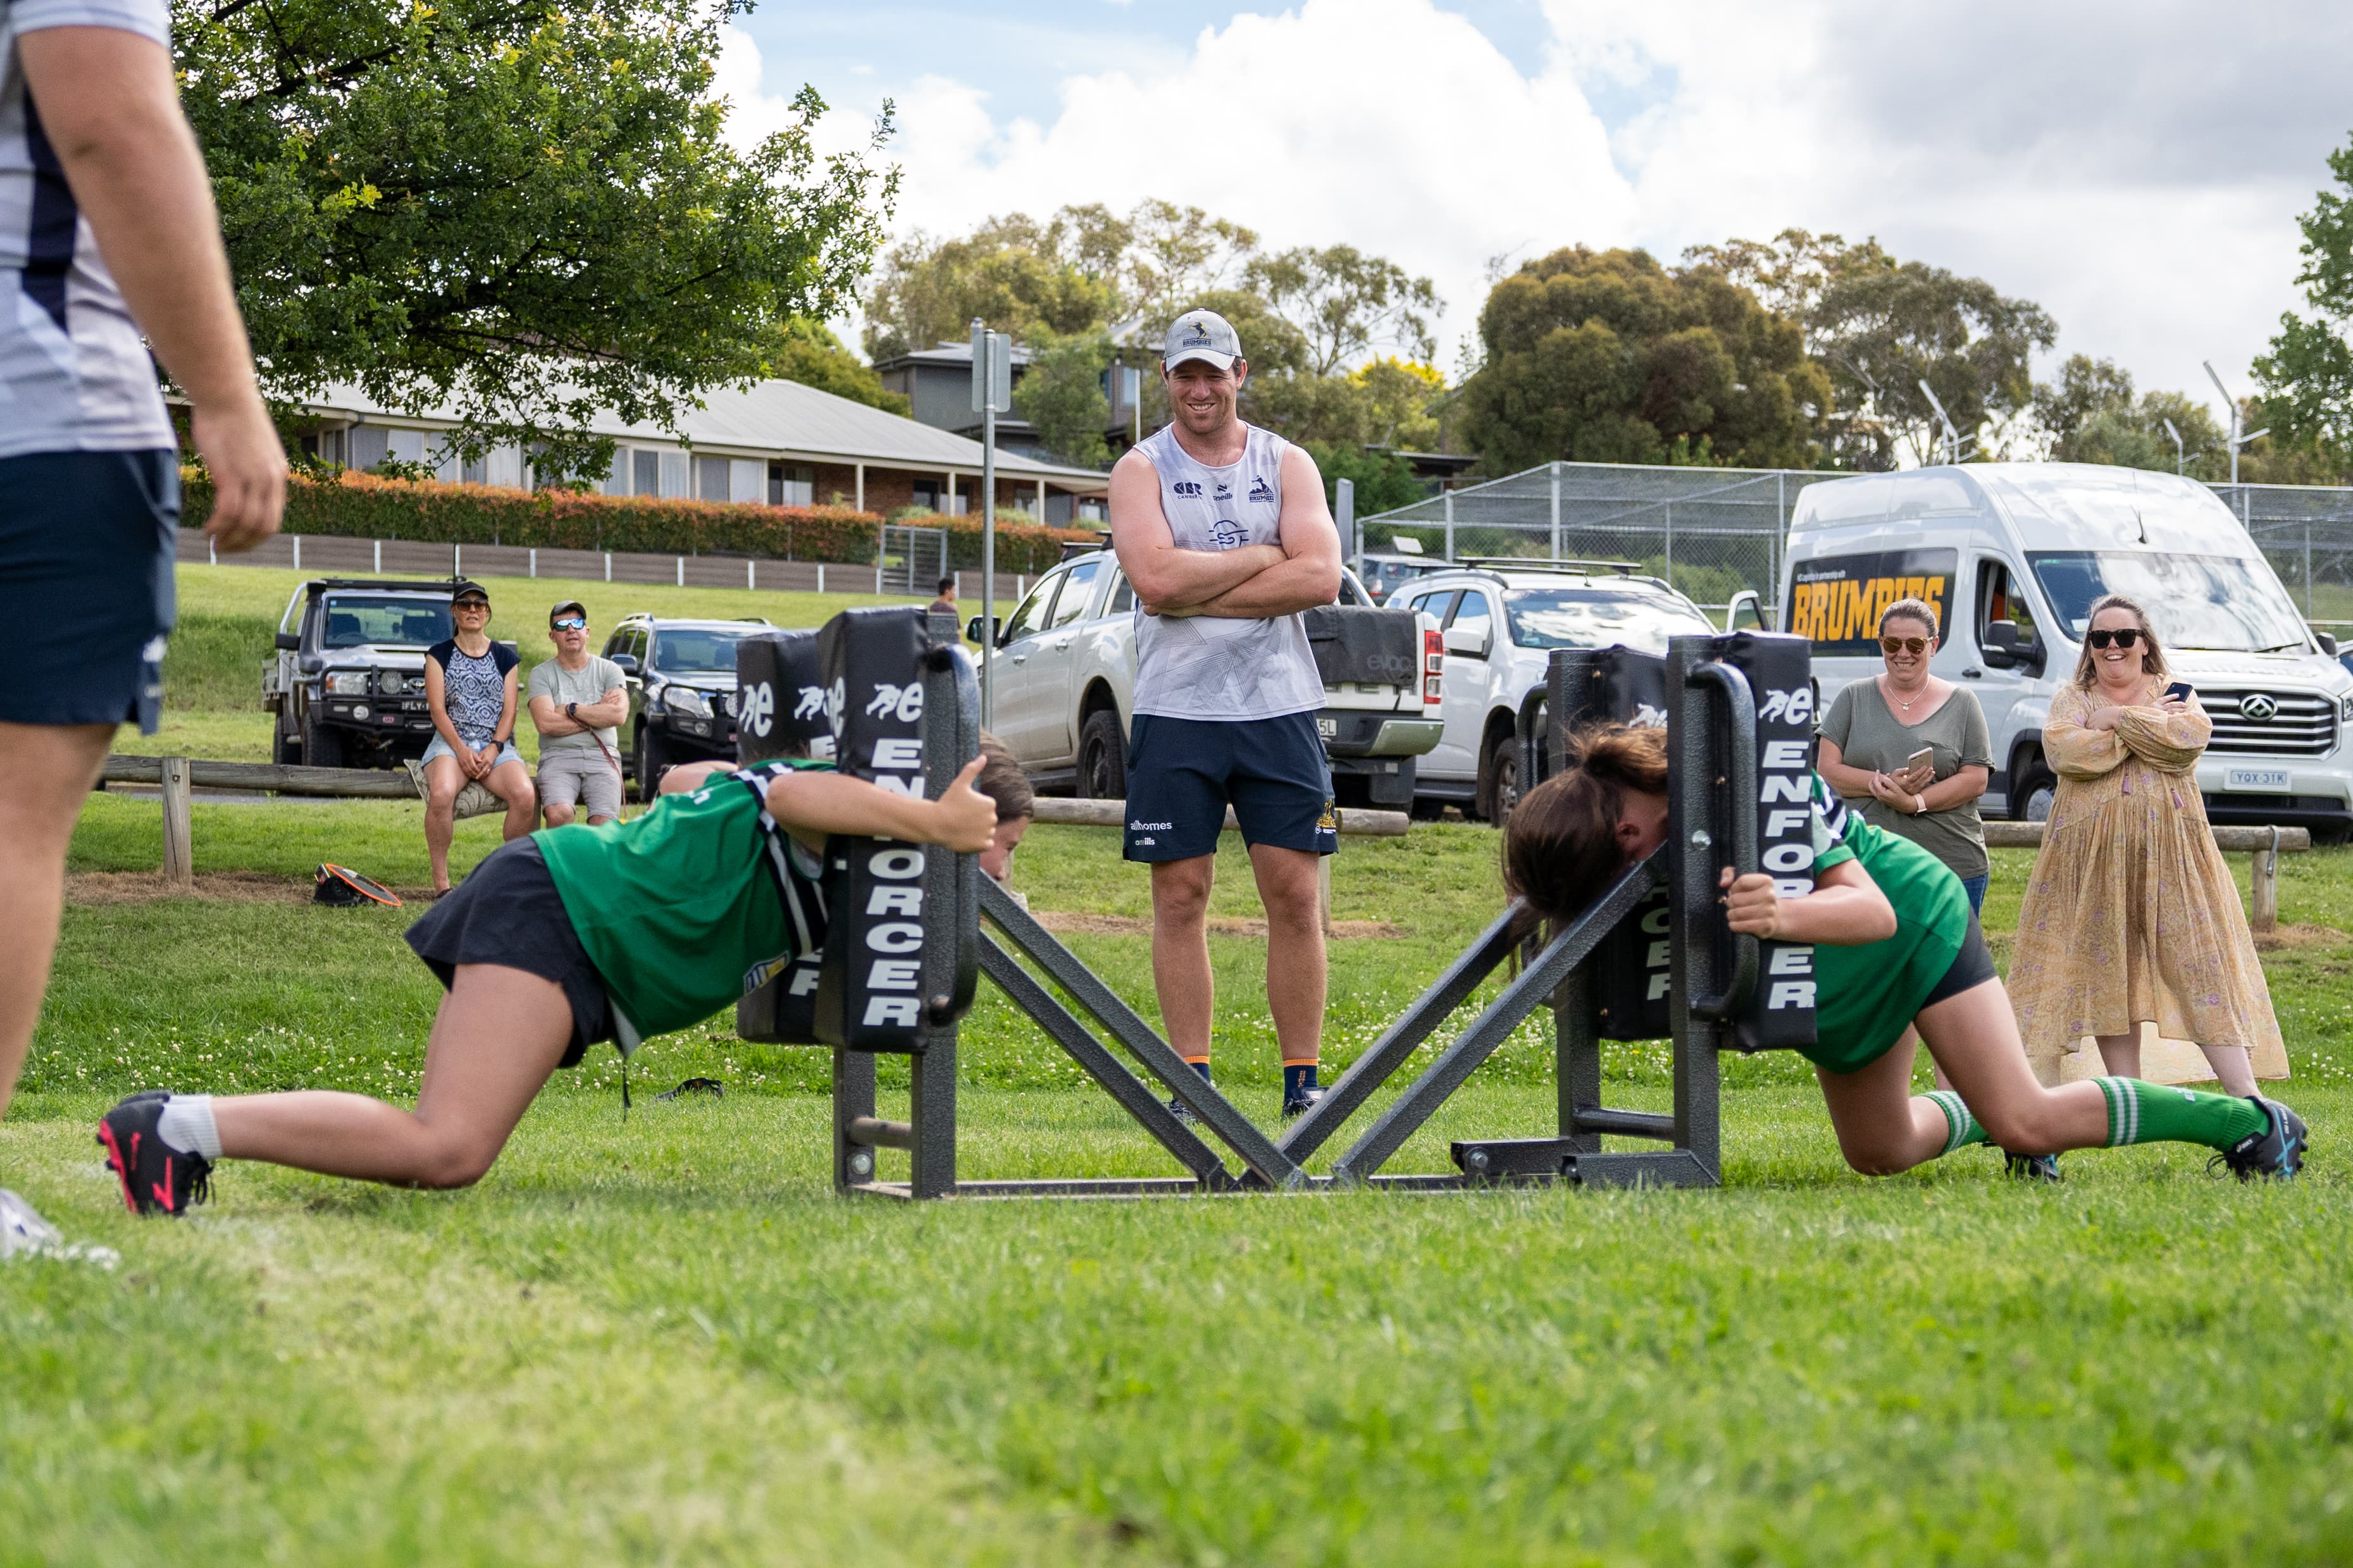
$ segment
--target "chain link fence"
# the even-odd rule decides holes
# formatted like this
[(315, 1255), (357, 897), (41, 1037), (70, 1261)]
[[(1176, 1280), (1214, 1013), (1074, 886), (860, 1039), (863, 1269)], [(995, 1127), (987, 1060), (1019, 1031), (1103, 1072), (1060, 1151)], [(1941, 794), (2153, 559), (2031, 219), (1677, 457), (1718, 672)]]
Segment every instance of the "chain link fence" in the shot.
[[(1756, 590), (1769, 607), (1775, 602), (1788, 522), (1799, 494), (1808, 485), (1850, 476), (1822, 471), (1651, 467), (1557, 462), (1452, 491), (1359, 521), (1361, 548), (1370, 553), (1391, 553), (1399, 536), (1416, 541), (1427, 556), (1459, 561), (1479, 557), (1630, 562), (1672, 583), (1701, 605), (1720, 607), (1743, 588)], [(2245, 526), (2309, 620), (2319, 626), (2353, 626), (2353, 489), (2216, 484), (2215, 492)]]

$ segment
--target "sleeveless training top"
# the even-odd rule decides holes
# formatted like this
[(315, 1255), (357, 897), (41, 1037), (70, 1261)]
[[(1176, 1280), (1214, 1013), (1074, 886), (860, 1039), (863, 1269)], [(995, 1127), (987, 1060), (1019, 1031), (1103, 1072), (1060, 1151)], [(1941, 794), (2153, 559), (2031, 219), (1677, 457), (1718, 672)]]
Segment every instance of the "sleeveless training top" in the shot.
[[(1242, 620), (1198, 616), (1173, 618), (1147, 615), (1139, 602), (1134, 612), (1137, 665), (1134, 712), (1199, 721), (1239, 721), (1319, 710), (1325, 696), (1301, 615)], [(1184, 451), (1171, 425), (1149, 437), (1138, 447), (1157, 472), (1163, 510), (1179, 549), (1219, 552), (1257, 543), (1278, 544), (1282, 499), (1281, 462), (1288, 444), (1270, 431), (1246, 425), (1247, 443), (1240, 463), (1221, 468), (1204, 465)]]

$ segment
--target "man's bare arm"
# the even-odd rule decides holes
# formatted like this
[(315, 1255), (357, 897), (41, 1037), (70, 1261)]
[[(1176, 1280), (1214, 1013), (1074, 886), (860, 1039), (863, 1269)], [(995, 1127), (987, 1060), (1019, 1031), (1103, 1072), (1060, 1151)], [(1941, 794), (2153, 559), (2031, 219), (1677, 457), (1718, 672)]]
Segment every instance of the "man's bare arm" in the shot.
[(1325, 502), (1320, 475), (1311, 456), (1294, 446), (1284, 453), (1282, 473), (1284, 500), (1280, 524), (1283, 561), (1202, 603), (1194, 613), (1226, 618), (1261, 618), (1293, 614), (1335, 600), (1341, 582), (1341, 556), (1336, 527)]
[(1224, 552), (1184, 550), (1176, 546), (1159, 499), (1158, 474), (1147, 459), (1133, 450), (1116, 464), (1111, 480), (1110, 509), (1114, 550), (1123, 570), (1143, 604), (1157, 613), (1200, 605), (1284, 561), (1284, 550), (1273, 545), (1254, 545)]
[(24, 33), (16, 40), (29, 91), (75, 197), (133, 317), (164, 366), (190, 398), (194, 436), (215, 481), (216, 500), (206, 531), (223, 550), (247, 550), (278, 530), (284, 500), (286, 465), (283, 448), (258, 391), (249, 347), (237, 312), (206, 171), (179, 102), (169, 53), (151, 39), (115, 27), (68, 26)]

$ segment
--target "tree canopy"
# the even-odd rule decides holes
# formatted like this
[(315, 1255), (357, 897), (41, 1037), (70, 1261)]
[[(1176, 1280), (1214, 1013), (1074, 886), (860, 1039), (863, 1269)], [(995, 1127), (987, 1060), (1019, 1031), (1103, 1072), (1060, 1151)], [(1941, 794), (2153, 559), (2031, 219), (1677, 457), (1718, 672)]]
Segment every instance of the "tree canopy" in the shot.
[(2177, 471), (2177, 452), (2166, 421), (2181, 436), (2180, 471), (2207, 481), (2228, 478), (2227, 437), (2204, 405), (2180, 393), (2151, 392), (2137, 395), (2131, 375), (2112, 362), (2075, 353), (2065, 362), (2056, 381), (2038, 387), (2033, 395), (2035, 417), (2052, 440), (2049, 455), (2053, 460), (2108, 464), (2168, 472)]
[(2353, 140), (2327, 160), (2337, 190), (2318, 191), (2313, 209), (2300, 217), (2303, 265), (2296, 279), (2312, 315), (2284, 313), (2268, 353), (2255, 362), (2256, 377), (2265, 395), (2263, 413), (2283, 447), (2300, 449), (2312, 478), (2340, 479), (2353, 465)]
[(1799, 325), (1765, 309), (1754, 294), (1711, 264), (1670, 269), (1641, 250), (1595, 251), (1579, 245), (1525, 264), (1492, 289), (1478, 321), (1484, 363), (1462, 388), (1464, 434), (1493, 473), (1558, 460), (1636, 463), (1686, 462), (1811, 468), (1819, 457), (1831, 387), (1823, 369), (1808, 358)]
[(887, 111), (866, 153), (819, 158), (810, 134), (824, 104), (804, 89), (788, 126), (745, 153), (723, 139), (727, 105), (709, 96), (721, 26), (735, 5), (689, 0), (442, 0), (433, 6), (381, 0), (174, 0), (174, 32), (184, 102), (206, 151), (239, 295), (268, 393), (283, 403), (347, 380), (391, 407), (455, 406), (469, 450), (512, 439), (543, 447), (542, 467), (588, 473), (608, 460), (609, 444), (585, 434), (595, 410), (670, 425), (701, 389), (804, 370), (839, 375), (807, 324), (834, 315), (870, 265), (898, 178), (872, 160), (890, 127)]

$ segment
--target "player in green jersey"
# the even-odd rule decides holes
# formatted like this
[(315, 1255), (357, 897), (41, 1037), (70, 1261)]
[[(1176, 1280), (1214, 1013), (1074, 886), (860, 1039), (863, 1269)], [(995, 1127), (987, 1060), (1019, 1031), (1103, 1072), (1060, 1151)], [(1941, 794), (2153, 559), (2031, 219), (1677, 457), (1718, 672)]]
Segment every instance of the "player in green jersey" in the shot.
[[(2305, 1124), (2289, 1108), (2263, 1096), (2241, 1100), (2114, 1077), (2047, 1089), (2031, 1073), (2007, 995), (1957, 877), (1927, 853), (1866, 823), (1815, 781), (1816, 891), (1783, 900), (1769, 875), (1722, 876), (1729, 923), (1734, 931), (1815, 946), (1818, 1043), (1802, 1053), (1813, 1061), (1845, 1159), (1862, 1174), (1893, 1174), (1981, 1141), (2032, 1155), (2155, 1140), (2210, 1146), (2241, 1179), (2294, 1176), (2308, 1142)], [(1657, 851), (1667, 837), (1667, 761), (1664, 731), (1597, 724), (1573, 736), (1567, 768), (1524, 796), (1505, 826), (1506, 885), (1548, 921), (1573, 920), (1626, 868)], [(1910, 1031), (1915, 1028), (1957, 1091), (1913, 1096)]]
[(533, 1100), (557, 1068), (575, 1065), (590, 1043), (613, 1038), (629, 1051), (642, 1037), (691, 1026), (739, 998), (751, 982), (825, 940), (820, 854), (829, 834), (871, 836), (980, 852), (997, 827), (997, 803), (974, 786), (985, 759), (975, 758), (937, 801), (909, 798), (815, 763), (772, 763), (712, 779), (628, 821), (548, 830), (505, 845), (408, 930), (408, 942), (449, 989), (435, 1018), (415, 1110), (342, 1091), (301, 1091), (232, 1097), (146, 1093), (125, 1100), (106, 1115), (98, 1132), (132, 1212), (178, 1214), (207, 1195), (211, 1163), (222, 1158), (260, 1160), (333, 1175), (436, 1189), (469, 1185), (488, 1171)]

